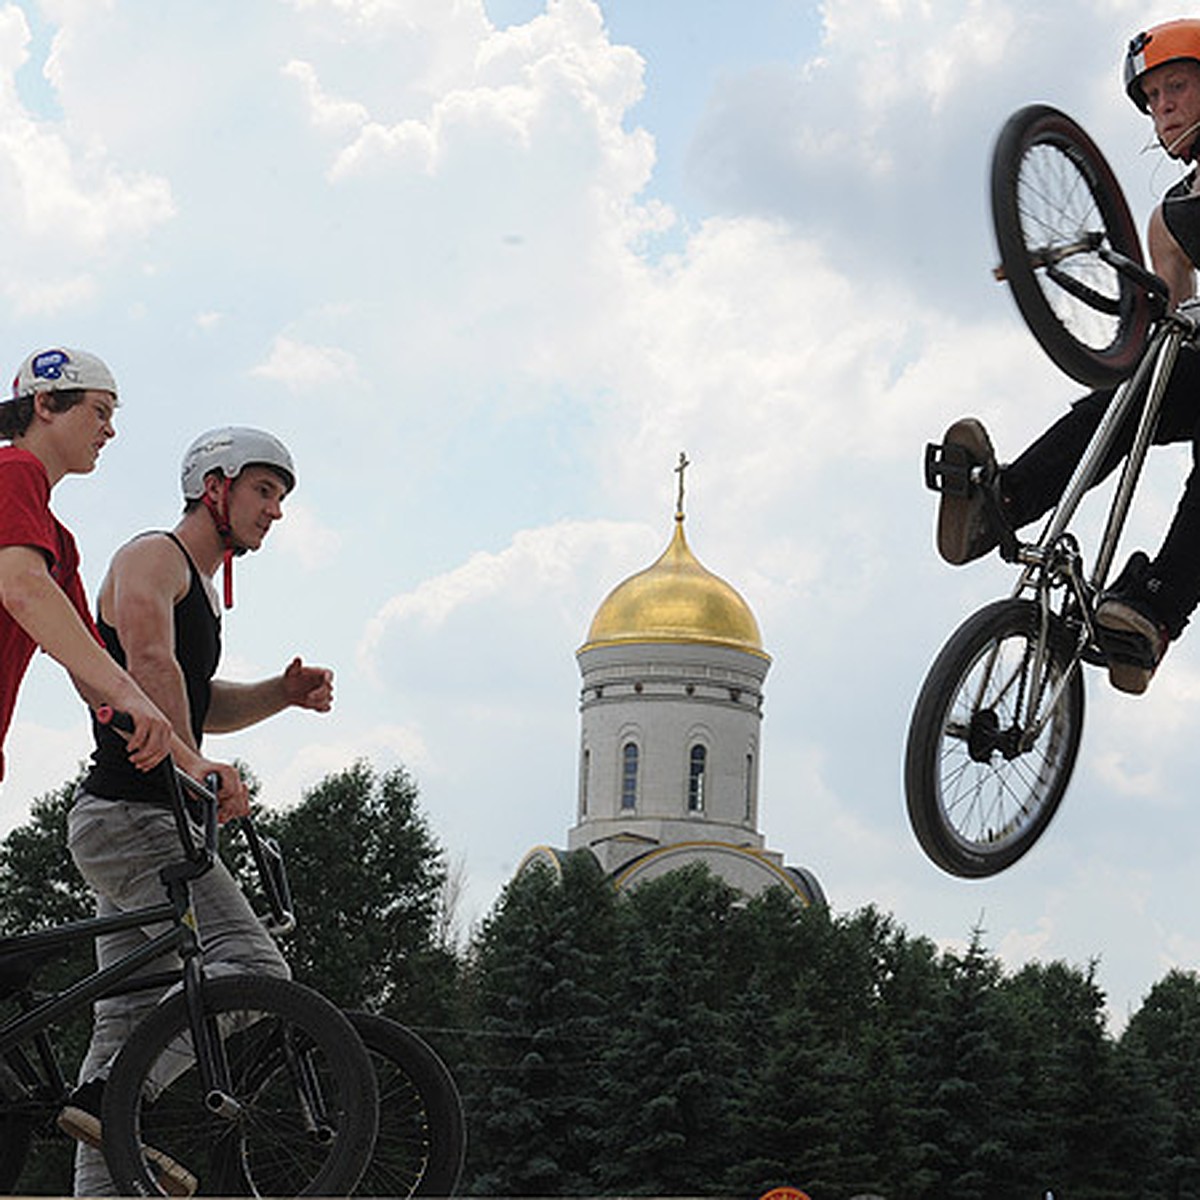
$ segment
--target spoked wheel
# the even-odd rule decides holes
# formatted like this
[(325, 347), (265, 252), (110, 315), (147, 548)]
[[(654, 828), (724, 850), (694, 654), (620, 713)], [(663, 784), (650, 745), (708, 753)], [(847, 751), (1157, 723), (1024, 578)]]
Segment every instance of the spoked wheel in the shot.
[(350, 1195), (365, 1168), (374, 1145), (378, 1111), (374, 1073), (363, 1045), (344, 1015), (320, 995), (288, 980), (239, 975), (204, 982), (204, 1004), (220, 1043), (222, 1080), (219, 1096), (206, 1095), (197, 1070), (185, 998), (181, 993), (165, 1001), (138, 1026), (115, 1062), (104, 1093), (105, 1156), (120, 1195), (180, 1194), (163, 1168), (166, 1159), (193, 1177), (201, 1194), (232, 1196)]
[(1139, 239), (1125, 197), (1108, 163), (1089, 136), (1069, 117), (1048, 105), (1030, 105), (1015, 112), (1002, 129), (993, 152), (991, 179), (992, 213), (1003, 275), (1030, 330), (1053, 362), (1076, 381), (1093, 388), (1113, 387), (1131, 374), (1141, 357), (1151, 322), (1151, 301), (1144, 288), (1121, 275), (1101, 255), (1111, 249), (1140, 266), (1144, 264)]
[(1074, 766), (1082, 730), (1085, 700), (1082, 673), (1069, 632), (1053, 616), (1046, 640), (1039, 638), (1040, 613), (1031, 601), (1010, 599), (996, 602), (970, 617), (950, 638), (929, 670), (910, 722), (905, 765), (905, 782), (909, 820), (923, 850), (943, 870), (960, 877), (987, 877), (1012, 865), (1036, 843), (1058, 808)]
[[(379, 1130), (371, 1160), (353, 1194), (376, 1197), (451, 1196), (458, 1182), (465, 1154), (465, 1130), (461, 1101), (452, 1077), (437, 1055), (418, 1036), (390, 1019), (358, 1011), (346, 1014), (362, 1040), (372, 1064), (379, 1092)], [(285, 1181), (260, 1171), (254, 1179), (265, 1195), (287, 1195)], [(282, 1068), (280, 1058), (264, 1057), (258, 1069), (268, 1075)]]
[(374, 1068), (379, 1091), (379, 1133), (372, 1158), (354, 1194), (373, 1197), (453, 1196), (464, 1164), (466, 1145), (465, 1123), (460, 1096), (450, 1072), (429, 1045), (404, 1026), (378, 1015), (350, 1011), (349, 1018), (362, 1039)]

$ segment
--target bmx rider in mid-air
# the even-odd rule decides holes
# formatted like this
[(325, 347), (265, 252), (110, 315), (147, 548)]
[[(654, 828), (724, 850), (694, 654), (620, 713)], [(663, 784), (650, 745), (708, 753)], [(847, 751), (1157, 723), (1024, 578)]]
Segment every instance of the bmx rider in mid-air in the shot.
[[(1200, 349), (1184, 344), (1168, 383), (1154, 439), (1157, 444), (1192, 442), (1193, 468), (1162, 544), (1153, 559), (1138, 549), (1100, 600), (1096, 614), (1097, 624), (1114, 635), (1107, 649), (1111, 684), (1126, 693), (1144, 693), (1171, 640), (1178, 638), (1200, 600)], [(1152, 268), (1168, 285), (1172, 308), (1196, 295), (1195, 272), (1200, 265), (1200, 118), (1200, 19), (1178, 19), (1154, 26), (1132, 39), (1125, 57), (1124, 79), (1127, 96), (1153, 120), (1155, 135), (1166, 153), (1192, 169), (1164, 195), (1149, 220), (1148, 247)], [(961, 496), (943, 490), (936, 532), (939, 552), (950, 564), (963, 564), (985, 555), (1000, 543), (1003, 522), (1014, 531), (1037, 519), (1057, 503), (1084, 454), (1115, 392), (1103, 389), (1085, 396), (1009, 465), (999, 465), (983, 423), (970, 417), (956, 421), (946, 432), (943, 444), (960, 446), (982, 470), (982, 484)], [(1093, 482), (1106, 478), (1130, 449), (1136, 428), (1136, 411), (1120, 432)]]

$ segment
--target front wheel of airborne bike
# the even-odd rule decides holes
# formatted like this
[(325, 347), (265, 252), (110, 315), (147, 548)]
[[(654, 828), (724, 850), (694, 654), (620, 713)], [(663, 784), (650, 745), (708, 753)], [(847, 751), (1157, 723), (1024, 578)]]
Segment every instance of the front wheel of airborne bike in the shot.
[(286, 979), (238, 974), (202, 983), (204, 1018), (217, 1046), (220, 1095), (206, 1095), (197, 1067), (186, 1000), (182, 991), (163, 1002), (136, 1028), (114, 1064), (105, 1089), (102, 1115), (107, 1163), (120, 1195), (160, 1195), (164, 1187), (152, 1160), (164, 1155), (194, 1176), (200, 1193), (229, 1196), (349, 1196), (365, 1168), (374, 1145), (378, 1118), (377, 1095), (372, 1064), (347, 1018), (321, 995)]
[(1039, 636), (1041, 616), (1038, 606), (1029, 600), (1009, 599), (995, 602), (969, 617), (951, 636), (930, 668), (910, 720), (905, 766), (905, 784), (909, 819), (920, 845), (933, 862), (951, 874), (969, 878), (987, 877), (1005, 869), (1024, 855), (1042, 835), (1061, 802), (1077, 756), (1084, 718), (1084, 686), (1073, 640), (1059, 618), (1050, 615), (1046, 638)]
[(1132, 373), (1142, 354), (1151, 322), (1151, 301), (1147, 291), (1103, 259), (1102, 251), (1113, 250), (1141, 268), (1144, 262), (1136, 229), (1120, 184), (1097, 146), (1076, 122), (1055, 108), (1038, 104), (1015, 111), (1003, 127), (994, 148), (991, 169), (991, 208), (1003, 275), (1030, 330), (1053, 362), (1076, 381), (1093, 388), (1113, 387)]

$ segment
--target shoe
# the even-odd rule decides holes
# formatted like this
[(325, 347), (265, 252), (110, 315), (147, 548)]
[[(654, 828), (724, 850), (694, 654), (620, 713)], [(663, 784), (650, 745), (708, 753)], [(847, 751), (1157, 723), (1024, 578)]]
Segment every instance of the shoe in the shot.
[(1159, 617), (1147, 594), (1144, 582), (1151, 566), (1145, 552), (1136, 551), (1110, 589), (1103, 594), (1096, 611), (1099, 638), (1108, 660), (1110, 682), (1117, 690), (1136, 695), (1144, 693), (1165, 653), (1170, 640), (1169, 632)]
[[(101, 1110), (105, 1079), (93, 1079), (75, 1089), (70, 1096), (57, 1118), (58, 1127), (69, 1136), (97, 1149), (101, 1148), (102, 1141)], [(164, 1152), (144, 1145), (142, 1149), (147, 1162), (156, 1172), (160, 1186), (169, 1196), (186, 1197), (193, 1196), (198, 1187), (198, 1181), (194, 1175)]]
[(943, 448), (955, 447), (966, 455), (972, 466), (982, 468), (978, 483), (973, 481), (965, 490), (941, 490), (937, 532), (938, 549), (943, 559), (954, 565), (961, 565), (983, 556), (999, 544), (1001, 531), (997, 527), (999, 469), (990, 439), (982, 423), (974, 418), (963, 418), (951, 425), (943, 438)]

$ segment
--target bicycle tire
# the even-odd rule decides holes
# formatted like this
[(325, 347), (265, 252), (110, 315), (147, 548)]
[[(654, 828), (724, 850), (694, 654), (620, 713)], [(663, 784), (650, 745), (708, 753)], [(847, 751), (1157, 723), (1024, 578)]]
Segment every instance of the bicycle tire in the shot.
[[(1095, 250), (1104, 245), (1143, 266), (1141, 244), (1126, 200), (1113, 171), (1094, 142), (1072, 118), (1048, 105), (1032, 104), (1017, 111), (1004, 124), (994, 147), (991, 168), (991, 208), (1002, 271), (1028, 328), (1055, 365), (1082, 385), (1094, 388), (1112, 388), (1133, 373), (1141, 357), (1151, 326), (1151, 301), (1146, 292), (1102, 260)], [(1074, 245), (1091, 247), (1070, 253), (1065, 248)]]
[[(370, 1059), (348, 1020), (324, 997), (292, 981), (262, 976), (245, 975), (206, 980), (201, 987), (206, 1014), (215, 1017), (227, 1070), (226, 1090), (239, 1105), (233, 1120), (207, 1110), (194, 1058), (185, 996), (180, 992), (168, 998), (137, 1027), (114, 1063), (103, 1098), (104, 1154), (119, 1194), (158, 1195), (162, 1190), (144, 1159), (143, 1145), (165, 1154), (195, 1175), (201, 1192), (220, 1195), (349, 1195), (363, 1172), (372, 1152), (377, 1122), (377, 1093)], [(325, 1120), (306, 1123), (289, 1070), (261, 1071), (261, 1064), (284, 1042), (315, 1078)], [(164, 1068), (164, 1056), (186, 1064), (183, 1070)], [(276, 1060), (282, 1065), (290, 1056), (280, 1048)], [(269, 1189), (258, 1186), (259, 1176), (270, 1183)]]
[(1084, 690), (1081, 666), (1074, 653), (1074, 640), (1059, 617), (1051, 617), (1045, 686), (1035, 681), (1032, 686), (1044, 699), (1069, 674), (1032, 746), (1021, 750), (1011, 738), (1020, 731), (1013, 713), (1031, 676), (1030, 651), (1039, 627), (1039, 608), (1030, 600), (1008, 599), (994, 602), (971, 616), (950, 636), (928, 672), (911, 717), (906, 748), (905, 785), (908, 815), (916, 838), (929, 859), (948, 873), (964, 878), (988, 877), (1006, 869), (1028, 852), (1045, 831), (1062, 800), (1077, 757), (1084, 716)]
[[(460, 1177), (465, 1157), (465, 1125), (461, 1100), (452, 1076), (433, 1050), (414, 1033), (388, 1018), (360, 1011), (345, 1013), (365, 1046), (374, 1070), (379, 1093), (379, 1130), (372, 1157), (353, 1194), (379, 1197), (452, 1196)], [(255, 1180), (271, 1195), (284, 1194), (275, 1178), (258, 1176)], [(268, 1073), (278, 1068), (276, 1064), (265, 1060), (259, 1069)]]
[(449, 1196), (454, 1195), (465, 1163), (466, 1131), (462, 1101), (452, 1075), (435, 1051), (414, 1032), (386, 1017), (353, 1010), (346, 1014), (364, 1043), (375, 1070), (379, 1093), (379, 1130), (372, 1158), (354, 1194), (374, 1197)]

